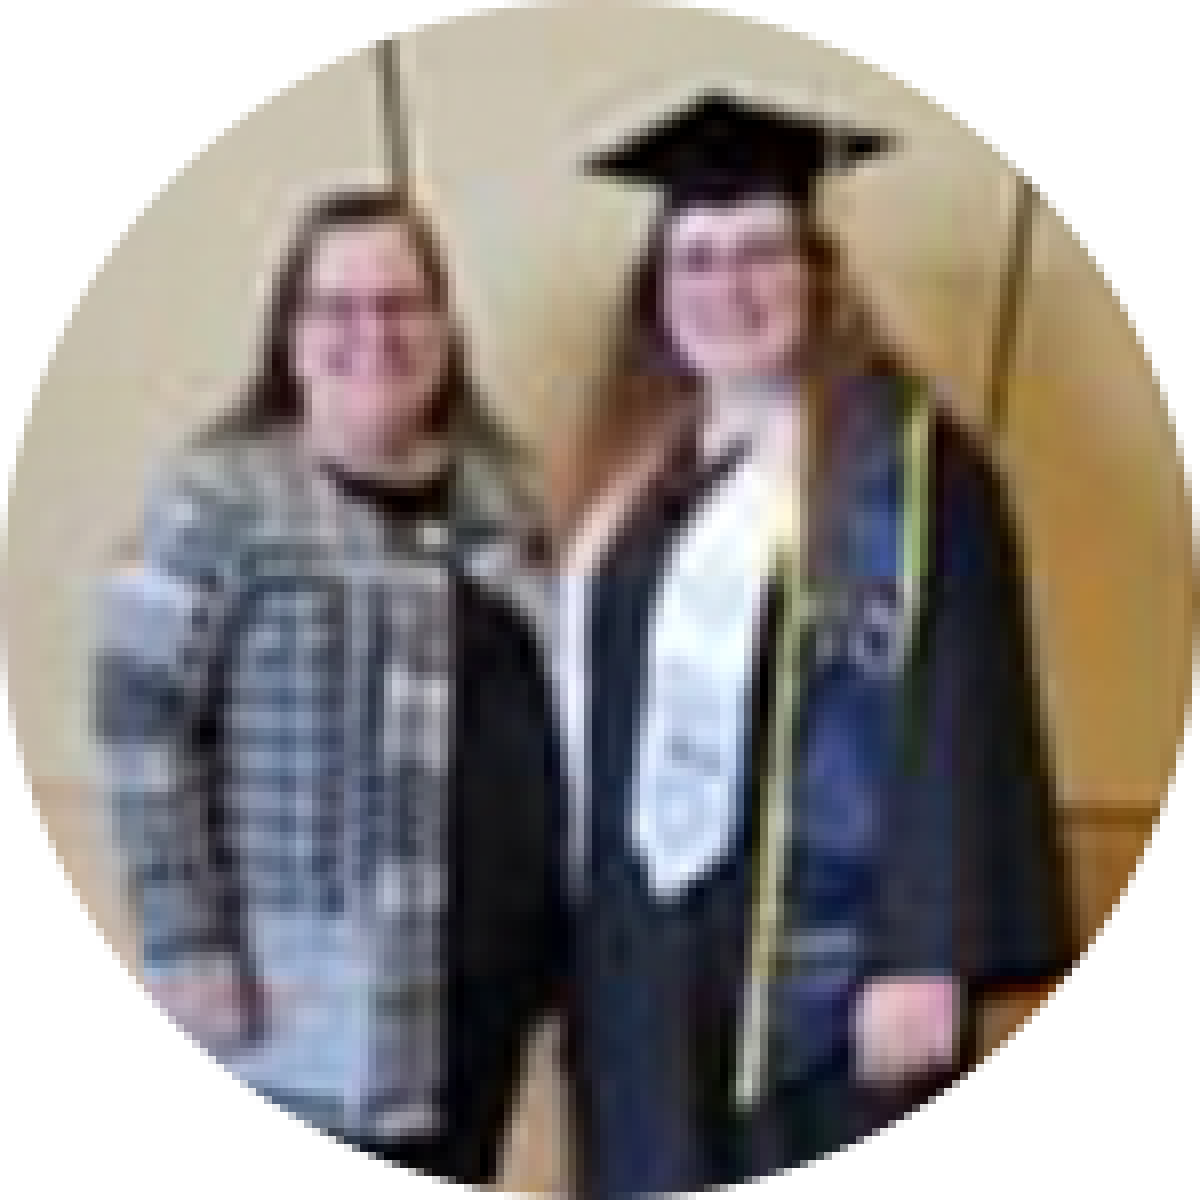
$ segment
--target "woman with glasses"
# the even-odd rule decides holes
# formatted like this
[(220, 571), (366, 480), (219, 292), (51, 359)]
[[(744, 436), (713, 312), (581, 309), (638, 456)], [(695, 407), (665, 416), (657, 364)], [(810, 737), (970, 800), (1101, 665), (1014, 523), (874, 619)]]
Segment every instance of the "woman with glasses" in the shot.
[(852, 1141), (945, 1081), (964, 1060), (980, 989), (1053, 977), (1070, 963), (1060, 870), (1051, 827), (1052, 788), (1029, 646), (1019, 546), (1001, 484), (970, 437), (933, 406), (930, 391), (846, 297), (837, 249), (814, 216), (820, 175), (885, 152), (889, 138), (710, 93), (587, 163), (592, 174), (662, 189), (666, 198), (630, 290), (627, 335), (598, 428), (585, 431), (576, 479), (595, 496), (575, 522), (565, 570), (560, 667), (574, 793), (571, 867), (574, 920), (568, 1042), (576, 1111), (578, 1183), (586, 1196), (619, 1197), (711, 1187), (806, 1161)]
[(429, 228), (404, 197), (387, 190), (334, 192), (309, 212), (275, 277), (258, 368), (239, 411), (175, 457), (148, 499), (141, 561), (109, 580), (96, 673), (96, 722), (111, 800), (143, 929), (143, 978), (171, 1014), (247, 1083), (308, 1121), (382, 1157), (467, 1183), (492, 1178), (526, 1035), (548, 1001), (558, 957), (558, 769), (537, 643), (510, 586), (520, 575), (520, 512), (508, 502), (512, 447), (484, 416), (469, 382), (441, 255)]

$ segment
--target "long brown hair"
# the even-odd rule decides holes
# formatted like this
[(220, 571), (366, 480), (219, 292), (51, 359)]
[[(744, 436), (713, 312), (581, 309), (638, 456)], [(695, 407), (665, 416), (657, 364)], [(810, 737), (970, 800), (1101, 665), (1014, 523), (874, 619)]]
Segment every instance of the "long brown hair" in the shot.
[[(465, 341), (453, 318), (448, 266), (431, 224), (402, 191), (394, 188), (337, 189), (322, 196), (308, 209), (281, 258), (267, 299), (256, 365), (232, 409), (189, 439), (187, 444), (196, 447), (267, 436), (297, 426), (304, 416), (304, 394), (292, 368), (292, 339), (308, 272), (322, 239), (329, 231), (366, 224), (395, 223), (407, 229), (437, 302), (451, 320), (451, 345), (446, 375), (431, 414), (431, 432), (443, 432), (460, 447), (471, 447), (494, 473), (494, 478), (517, 515), (528, 521), (533, 505), (524, 477), (530, 467), (530, 452), (486, 411), (468, 367)], [(144, 531), (140, 529), (119, 539), (111, 557), (116, 565), (137, 562), (143, 547)]]
[[(557, 525), (565, 537), (596, 498), (619, 482), (630, 461), (648, 441), (661, 440), (665, 454), (674, 440), (695, 421), (701, 380), (676, 351), (664, 323), (662, 296), (670, 212), (664, 210), (655, 223), (629, 278), (609, 371), (580, 426), (574, 430), (561, 454), (571, 465), (562, 471), (558, 494), (553, 497)], [(914, 376), (914, 372), (849, 277), (841, 247), (832, 235), (797, 213), (797, 236), (801, 255), (811, 271), (810, 330), (805, 355), (813, 402), (811, 431), (815, 490), (819, 493), (822, 466), (833, 435), (836, 407), (828, 400), (835, 380), (846, 377)]]
[(465, 339), (453, 314), (449, 268), (433, 227), (403, 190), (387, 186), (337, 189), (323, 195), (307, 210), (280, 261), (267, 299), (257, 363), (234, 409), (202, 434), (200, 440), (263, 436), (298, 424), (304, 415), (303, 392), (293, 369), (293, 338), (296, 321), (301, 309), (307, 276), (323, 238), (332, 231), (353, 227), (393, 223), (407, 230), (439, 311), (451, 322), (450, 349), (446, 373), (430, 415), (430, 432), (469, 442), (511, 470), (524, 458), (524, 449), (487, 411), (469, 369)]

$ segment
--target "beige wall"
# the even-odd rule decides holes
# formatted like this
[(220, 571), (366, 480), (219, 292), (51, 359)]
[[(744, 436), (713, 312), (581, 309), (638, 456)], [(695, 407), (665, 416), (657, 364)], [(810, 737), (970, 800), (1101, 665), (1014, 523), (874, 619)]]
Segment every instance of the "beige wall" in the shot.
[[(833, 108), (901, 130), (907, 146), (900, 159), (866, 169), (832, 190), (829, 214), (882, 307), (925, 364), (949, 382), (961, 411), (979, 420), (1016, 192), (1009, 165), (933, 105), (886, 77), (799, 37), (717, 15), (605, 5), (490, 14), (398, 38), (401, 81), (416, 126), (419, 179), (449, 237), (485, 380), (500, 408), (535, 434), (559, 419), (603, 361), (613, 306), (649, 210), (647, 199), (573, 175), (579, 152), (702, 82), (744, 85), (763, 97)], [(117, 537), (134, 525), (145, 470), (165, 448), (227, 402), (246, 365), (261, 268), (272, 259), (285, 213), (323, 181), (383, 176), (385, 153), (370, 59), (362, 54), (315, 76), (249, 117), (195, 160), (137, 222), (82, 301), (50, 369), (31, 419), (13, 489), (4, 588), (13, 715), (44, 814), (70, 872), (109, 933), (127, 952), (132, 944), (94, 852), (94, 809), (78, 785), (86, 764), (84, 655), (89, 580)], [(1081, 906), (1088, 929), (1098, 926), (1139, 855), (1177, 746), (1191, 666), (1191, 526), (1174, 439), (1137, 340), (1099, 274), (1056, 217), (1043, 209), (1035, 230), (1034, 269), (1023, 313), (1005, 456), (1020, 487), (1046, 682)], [(515, 1130), (510, 1182), (551, 1186), (561, 1177), (553, 1112), (554, 1082), (544, 1063)], [(993, 1041), (1015, 1025), (1030, 1001), (995, 1013)]]
[(843, 233), (882, 308), (927, 366), (948, 380), (965, 410), (979, 412), (986, 375), (989, 332), (1007, 256), (1007, 235), (1017, 188), (1008, 165), (940, 109), (892, 79), (796, 35), (726, 17), (693, 11), (593, 4), (495, 13), (430, 28), (396, 40), (417, 141), (415, 164), (458, 254), (477, 341), (499, 404), (543, 428), (602, 364), (612, 309), (650, 210), (649, 197), (606, 183), (580, 178), (573, 167), (581, 152), (707, 83), (747, 87), (763, 98), (833, 109), (901, 131), (907, 152), (890, 164), (865, 168), (830, 191), (829, 222)]
[(1155, 811), (1175, 761), (1191, 679), (1193, 587), (1192, 532), (1186, 484), (1170, 419), (1134, 331), (1089, 256), (1054, 211), (1043, 209), (1035, 230), (1032, 274), (1012, 385), (1007, 451), (1024, 514), (1032, 580), (1040, 617), (1044, 673), (1049, 686), (1065, 802), (1078, 810)]
[(362, 53), (320, 73), (253, 113), (196, 157), (146, 210), (111, 256), (80, 303), (46, 374), (28, 425), (11, 493), (4, 599), (9, 630), (9, 670), (14, 715), (29, 774), (42, 778), (77, 777), (86, 765), (84, 647), (89, 582), (118, 537), (133, 530), (147, 470), (163, 451), (230, 401), (245, 370), (253, 338), (260, 276), (287, 224), (282, 219), (323, 182), (382, 175), (385, 159), (370, 56)]

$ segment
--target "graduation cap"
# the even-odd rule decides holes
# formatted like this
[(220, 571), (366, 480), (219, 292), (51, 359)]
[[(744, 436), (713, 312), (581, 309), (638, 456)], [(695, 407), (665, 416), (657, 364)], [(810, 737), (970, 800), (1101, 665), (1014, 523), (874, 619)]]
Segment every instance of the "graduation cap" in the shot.
[(748, 102), (719, 91), (705, 92), (684, 107), (649, 125), (621, 144), (586, 157), (582, 166), (587, 173), (665, 189), (668, 211), (675, 212), (700, 203), (726, 205), (765, 191), (778, 192), (802, 210), (813, 206), (816, 182), (824, 175), (849, 168), (863, 160), (882, 155), (896, 147), (896, 136), (882, 131), (860, 129), (823, 117)]

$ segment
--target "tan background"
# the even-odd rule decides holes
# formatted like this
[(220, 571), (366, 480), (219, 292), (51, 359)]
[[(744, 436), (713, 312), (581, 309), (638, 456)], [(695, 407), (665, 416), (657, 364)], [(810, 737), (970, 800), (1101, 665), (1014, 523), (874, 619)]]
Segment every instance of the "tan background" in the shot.
[[(418, 179), (449, 239), (484, 378), (498, 407), (536, 437), (587, 395), (586, 381), (603, 362), (611, 313), (648, 210), (646, 199), (571, 174), (579, 152), (703, 83), (721, 83), (899, 128), (906, 152), (832, 188), (828, 213), (887, 317), (924, 363), (952, 386), (955, 404), (971, 422), (983, 422), (991, 344), (1008, 258), (1018, 179), (1005, 162), (937, 108), (889, 78), (798, 36), (715, 15), (603, 5), (488, 14), (396, 39), (398, 80), (415, 134), (411, 148)], [(316, 75), (256, 112), (199, 156), (138, 221), (83, 300), (53, 362), (31, 419), (12, 494), (4, 587), (14, 719), (47, 823), (71, 874), (109, 937), (131, 962), (135, 938), (110, 889), (96, 809), (86, 798), (87, 586), (117, 537), (133, 528), (145, 470), (167, 446), (229, 400), (246, 366), (261, 275), (294, 208), (316, 185), (386, 175), (376, 60), (364, 53)], [(1141, 852), (1176, 753), (1191, 672), (1192, 544), (1185, 484), (1169, 422), (1135, 335), (1097, 270), (1056, 216), (1040, 205), (1016, 351), (1008, 435), (994, 444), (1018, 485), (1068, 843), (1086, 930), (1099, 928)], [(515, 1126), (506, 1184), (553, 1188), (562, 1178), (549, 1035), (542, 1040)], [(1033, 1006), (1024, 996), (989, 1013), (989, 1040), (998, 1042)]]

